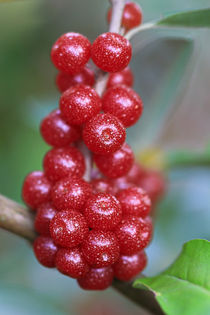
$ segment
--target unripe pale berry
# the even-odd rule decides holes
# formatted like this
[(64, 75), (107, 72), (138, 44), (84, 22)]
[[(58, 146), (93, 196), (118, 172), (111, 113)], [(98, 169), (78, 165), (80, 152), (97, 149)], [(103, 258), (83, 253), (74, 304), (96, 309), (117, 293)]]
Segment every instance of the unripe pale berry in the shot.
[(57, 247), (54, 243), (52, 239), (49, 237), (44, 236), (40, 236), (36, 238), (33, 244), (33, 247), (35, 255), (40, 264), (46, 267), (51, 268), (55, 267), (55, 259), (57, 251)]
[(113, 268), (109, 266), (110, 267), (98, 268), (91, 268), (90, 270), (84, 277), (77, 280), (79, 285), (82, 289), (89, 290), (104, 290), (110, 286), (113, 280), (114, 275)]

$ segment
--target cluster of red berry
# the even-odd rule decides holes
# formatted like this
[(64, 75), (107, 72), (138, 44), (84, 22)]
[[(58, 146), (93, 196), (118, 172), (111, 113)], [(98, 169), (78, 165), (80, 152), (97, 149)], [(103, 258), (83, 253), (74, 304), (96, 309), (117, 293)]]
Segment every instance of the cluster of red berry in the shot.
[[(79, 285), (85, 289), (104, 289), (111, 285), (113, 277), (126, 281), (130, 280), (145, 268), (147, 260), (143, 249), (149, 244), (152, 234), (152, 222), (149, 215), (151, 208), (151, 201), (148, 195), (139, 185), (143, 186), (154, 200), (162, 188), (158, 175), (144, 170), (134, 161), (134, 155), (130, 147), (125, 141), (126, 133), (125, 128), (131, 126), (140, 118), (143, 108), (141, 99), (132, 88), (133, 78), (131, 70), (127, 67), (131, 57), (131, 46), (127, 39), (118, 34), (109, 32), (99, 36), (92, 45), (87, 38), (80, 34), (74, 33), (68, 33), (61, 36), (52, 47), (51, 56), (53, 63), (60, 71), (56, 79), (57, 86), (62, 93), (60, 100), (60, 108), (52, 112), (42, 121), (40, 129), (43, 139), (53, 148), (46, 153), (43, 162), (44, 172), (36, 171), (31, 173), (25, 178), (22, 195), (26, 204), (36, 211), (35, 228), (39, 234), (34, 243), (34, 252), (39, 262), (46, 267), (55, 267), (62, 273), (78, 280)], [(86, 65), (90, 57), (98, 68), (104, 71), (110, 72), (107, 84), (107, 89), (101, 98), (93, 87), (95, 81), (94, 74)], [(85, 181), (83, 177), (86, 169), (85, 158), (78, 145), (82, 140), (86, 146), (93, 154), (93, 160), (97, 168), (92, 170), (90, 182)], [(126, 4), (123, 18), (126, 22), (124, 26), (128, 29), (133, 25), (125, 13), (129, 6), (136, 7), (136, 4)], [(153, 179), (148, 180), (149, 176)]]

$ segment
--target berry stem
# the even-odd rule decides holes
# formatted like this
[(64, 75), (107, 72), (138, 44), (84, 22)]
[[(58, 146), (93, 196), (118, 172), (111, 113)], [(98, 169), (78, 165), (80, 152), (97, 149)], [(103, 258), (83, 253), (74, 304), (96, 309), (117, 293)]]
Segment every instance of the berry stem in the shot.
[(125, 36), (125, 38), (129, 40), (134, 36), (142, 31), (154, 28), (156, 26), (155, 23), (147, 23), (143, 24), (137, 27), (132, 29), (128, 32), (127, 33)]
[(111, 0), (112, 8), (112, 14), (110, 23), (109, 32), (113, 32), (118, 33), (120, 32), (122, 16), (124, 7), (125, 5), (125, 0)]
[(84, 180), (88, 182), (91, 180), (91, 171), (93, 162), (92, 161), (92, 154), (91, 152), (84, 143), (83, 141), (80, 141), (78, 145), (78, 148), (82, 153), (85, 159), (85, 164), (86, 168), (85, 173), (83, 177)]

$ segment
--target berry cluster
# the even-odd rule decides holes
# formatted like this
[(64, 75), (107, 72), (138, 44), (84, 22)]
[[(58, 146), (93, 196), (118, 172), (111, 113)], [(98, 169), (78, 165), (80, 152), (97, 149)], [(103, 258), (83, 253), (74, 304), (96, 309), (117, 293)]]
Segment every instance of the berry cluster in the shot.
[[(132, 88), (133, 80), (132, 71), (127, 67), (131, 57), (131, 46), (127, 39), (118, 34), (109, 32), (99, 36), (92, 45), (87, 38), (80, 34), (74, 33), (68, 33), (61, 36), (52, 47), (51, 55), (52, 61), (59, 72), (56, 79), (56, 83), (61, 93), (59, 108), (51, 113), (41, 122), (40, 131), (43, 138), (52, 148), (47, 152), (43, 160), (43, 171), (34, 171), (26, 177), (23, 186), (22, 195), (25, 202), (30, 208), (36, 211), (35, 223), (35, 229), (39, 235), (34, 242), (34, 252), (39, 262), (44, 266), (51, 268), (55, 267), (62, 273), (77, 280), (82, 289), (102, 290), (110, 286), (114, 277), (120, 280), (129, 281), (145, 268), (147, 260), (144, 250), (148, 245), (152, 236), (152, 222), (149, 216), (151, 209), (151, 202), (149, 195), (155, 200), (162, 190), (161, 178), (158, 183), (158, 175), (142, 169), (134, 160), (134, 155), (129, 145), (125, 142), (126, 134), (126, 128), (135, 124), (142, 114), (143, 107), (142, 100)], [(95, 73), (86, 65), (91, 57), (97, 67), (110, 73), (107, 83), (107, 88), (101, 98), (93, 87), (95, 80)], [(141, 22), (141, 17), (139, 9), (135, 4), (128, 3), (125, 7), (122, 23), (127, 30)], [(96, 168), (92, 169), (89, 182), (83, 179), (86, 169), (85, 157), (79, 148), (82, 141), (92, 153)], [(139, 15), (135, 17), (135, 9)]]

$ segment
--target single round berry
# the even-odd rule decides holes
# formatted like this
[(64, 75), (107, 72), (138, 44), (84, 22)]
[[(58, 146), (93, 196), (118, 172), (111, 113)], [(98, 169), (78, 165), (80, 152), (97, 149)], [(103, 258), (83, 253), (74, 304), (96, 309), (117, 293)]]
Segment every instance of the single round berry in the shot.
[(120, 204), (116, 198), (110, 194), (100, 193), (95, 195), (94, 195), (89, 198), (86, 203), (84, 211), (84, 215), (90, 228), (105, 231), (111, 230), (117, 226), (121, 220), (122, 216), (122, 213)]
[(97, 166), (102, 173), (109, 178), (115, 178), (120, 177), (126, 175), (132, 166), (132, 165), (134, 161), (134, 155), (129, 145), (125, 143), (124, 143), (120, 149), (108, 155), (94, 155), (94, 160)]
[(80, 129), (77, 127), (68, 125), (63, 119), (61, 115), (61, 113), (59, 109), (57, 109), (49, 114), (47, 117), (45, 117), (40, 126), (40, 131), (42, 136), (46, 142), (50, 145), (54, 147), (60, 147), (65, 146), (73, 142), (77, 141), (80, 137)]
[(85, 126), (83, 130), (83, 139), (88, 148), (93, 152), (97, 154), (104, 154), (104, 155), (112, 153), (116, 151), (121, 147), (125, 140), (126, 136), (125, 129), (122, 124), (117, 118), (110, 114), (99, 114), (92, 118)]
[(44, 236), (40, 236), (36, 238), (33, 244), (33, 247), (35, 255), (37, 259), (43, 266), (51, 268), (55, 267), (55, 259), (57, 251), (57, 247), (53, 242), (53, 240), (49, 237)]
[(118, 280), (125, 281), (129, 281), (131, 280), (137, 275), (145, 268), (147, 263), (147, 259), (146, 255), (144, 251), (142, 251), (138, 253), (131, 256), (129, 256), (121, 255), (118, 260), (113, 266), (114, 271), (114, 275)]
[(106, 267), (102, 268), (91, 268), (89, 272), (84, 277), (77, 280), (79, 285), (82, 289), (89, 290), (104, 290), (110, 286), (113, 280), (114, 275), (113, 268), (111, 267)]
[(111, 73), (108, 78), (107, 84), (107, 88), (113, 87), (113, 86), (121, 84), (121, 85), (125, 85), (129, 87), (132, 87), (133, 85), (133, 76), (132, 72), (129, 67), (126, 67), (125, 69), (119, 72)]
[(140, 217), (138, 217), (138, 220), (140, 224), (141, 230), (141, 237), (142, 247), (144, 248), (148, 246), (152, 239), (153, 231), (153, 226), (151, 217), (148, 216), (144, 218)]
[(56, 77), (56, 84), (60, 92), (63, 92), (70, 88), (72, 86), (79, 84), (83, 84), (91, 86), (93, 86), (95, 82), (94, 73), (92, 70), (86, 67), (84, 67), (80, 72), (74, 75), (70, 75), (64, 72), (59, 72)]
[(52, 200), (54, 205), (58, 211), (67, 210), (69, 209), (80, 210), (82, 209), (87, 199), (88, 199), (92, 192), (90, 184), (86, 182), (82, 179), (78, 178), (67, 177), (67, 178), (62, 179), (55, 184), (52, 189)]
[(92, 191), (94, 194), (101, 193), (105, 193), (112, 194), (114, 189), (114, 187), (111, 182), (110, 180), (102, 178), (97, 178), (99, 179), (94, 179), (91, 181)]
[(103, 96), (102, 103), (102, 108), (105, 113), (109, 113), (117, 117), (122, 122), (125, 127), (129, 127), (135, 124), (138, 120), (142, 114), (143, 110), (143, 104), (141, 99), (137, 93), (132, 89), (124, 85), (118, 85), (108, 89)]
[(43, 163), (44, 170), (46, 175), (49, 179), (50, 180), (54, 182), (59, 180), (67, 176), (81, 176), (84, 174), (85, 168), (85, 162), (82, 154), (77, 148), (73, 147), (65, 147), (61, 148), (55, 148), (47, 152), (47, 153), (44, 158)]
[(131, 57), (132, 53), (132, 49), (130, 44), (128, 40), (124, 37), (116, 33), (108, 32), (104, 33), (97, 37), (92, 46), (91, 53), (91, 57), (94, 63), (101, 69), (107, 72), (116, 72), (121, 71), (129, 64)]
[(74, 247), (82, 243), (83, 239), (84, 240), (88, 233), (88, 227), (85, 219), (83, 215), (80, 213), (76, 211), (72, 210), (68, 209), (70, 210), (62, 211), (58, 212), (51, 221), (50, 226), (50, 233), (53, 240), (56, 244), (61, 246), (64, 247), (70, 247), (68, 248)]
[[(137, 3), (133, 2), (127, 2), (125, 5), (122, 18), (122, 25), (127, 31), (135, 27), (139, 26), (142, 22), (142, 10), (140, 6)], [(112, 9), (110, 8), (107, 15), (107, 19), (110, 24), (111, 19)]]
[(56, 257), (55, 264), (57, 269), (62, 273), (71, 277), (72, 278), (77, 278), (84, 277), (87, 272), (89, 271), (89, 267), (85, 260), (81, 251), (79, 248), (74, 248), (68, 249), (62, 248), (58, 250)]
[(37, 233), (48, 236), (50, 235), (50, 222), (57, 212), (50, 202), (42, 204), (38, 207), (34, 223), (35, 229)]
[(145, 172), (144, 168), (137, 163), (135, 161), (132, 166), (130, 170), (129, 171), (126, 176), (129, 182), (136, 184), (138, 184), (139, 180), (143, 177)]
[(51, 57), (52, 61), (56, 68), (62, 71), (73, 75), (81, 71), (84, 66), (88, 61), (90, 57), (91, 49), (91, 44), (89, 40), (84, 36), (80, 34), (71, 32), (65, 34), (58, 38), (58, 39), (54, 44), (51, 51)]
[(128, 181), (127, 176), (122, 176), (124, 177), (121, 177), (110, 180), (114, 188), (113, 193), (116, 194), (120, 191), (124, 189), (131, 188), (129, 187), (134, 187), (134, 184)]
[(117, 195), (117, 199), (119, 200), (122, 207), (122, 211), (123, 215), (127, 215), (145, 217), (148, 215), (151, 209), (151, 201), (149, 197), (145, 191), (139, 187), (133, 187), (120, 191)]
[(81, 84), (74, 86), (67, 90), (61, 95), (60, 102), (60, 107), (61, 111), (67, 122), (73, 125), (80, 125), (88, 121), (100, 111), (101, 107), (101, 100), (99, 96), (95, 90), (89, 86)]
[(43, 203), (48, 202), (50, 199), (51, 185), (47, 178), (45, 176), (43, 172), (39, 171), (35, 171), (30, 173), (29, 173), (26, 177), (23, 184), (22, 191), (22, 197), (24, 201), (27, 205), (33, 209), (35, 209), (40, 205)]
[(102, 267), (109, 266), (115, 263), (117, 260), (119, 256), (119, 245), (116, 237), (114, 233), (101, 231), (92, 230), (85, 239), (82, 245), (82, 251), (84, 255), (84, 257), (88, 264), (93, 266), (94, 267)]

